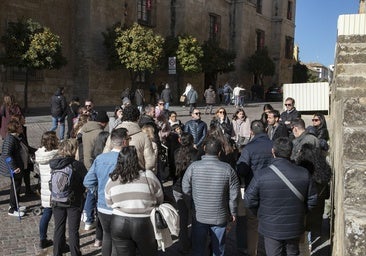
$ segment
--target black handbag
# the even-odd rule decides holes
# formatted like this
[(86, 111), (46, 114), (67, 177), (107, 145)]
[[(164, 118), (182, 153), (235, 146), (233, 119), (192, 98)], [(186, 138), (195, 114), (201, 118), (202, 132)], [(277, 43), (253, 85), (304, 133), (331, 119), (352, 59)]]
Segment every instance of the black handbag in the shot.
[(161, 213), (158, 209), (155, 209), (155, 225), (157, 229), (164, 229), (168, 228), (168, 226), (164, 218)]

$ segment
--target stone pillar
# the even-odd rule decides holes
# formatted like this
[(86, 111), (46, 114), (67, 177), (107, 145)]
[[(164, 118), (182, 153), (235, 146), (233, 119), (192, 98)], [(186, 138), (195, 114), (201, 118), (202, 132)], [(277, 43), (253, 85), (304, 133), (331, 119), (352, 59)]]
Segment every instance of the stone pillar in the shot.
[(338, 34), (335, 71), (331, 97), (331, 119), (333, 131), (331, 141), (331, 156), (334, 173), (334, 220), (333, 255), (340, 256), (348, 255), (359, 256), (366, 256), (366, 29), (365, 14), (358, 14), (354, 15), (343, 15), (338, 18)]

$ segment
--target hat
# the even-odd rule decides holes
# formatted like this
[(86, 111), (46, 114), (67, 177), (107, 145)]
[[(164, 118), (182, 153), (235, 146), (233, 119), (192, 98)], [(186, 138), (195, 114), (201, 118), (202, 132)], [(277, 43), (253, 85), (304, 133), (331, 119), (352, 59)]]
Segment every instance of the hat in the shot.
[(104, 123), (108, 123), (109, 119), (108, 115), (107, 115), (106, 111), (98, 111), (98, 113), (96, 117), (96, 122)]

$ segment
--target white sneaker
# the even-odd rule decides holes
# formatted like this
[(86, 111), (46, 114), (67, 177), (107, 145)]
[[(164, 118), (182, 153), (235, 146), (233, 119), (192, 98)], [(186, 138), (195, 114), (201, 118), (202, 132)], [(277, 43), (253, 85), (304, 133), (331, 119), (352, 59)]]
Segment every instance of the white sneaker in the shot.
[(87, 219), (87, 215), (85, 211), (83, 211), (81, 217), (81, 221), (85, 223)]
[(91, 223), (85, 223), (84, 230), (86, 231), (94, 229), (96, 225), (95, 226), (95, 222)]
[[(19, 211), (21, 212), (25, 212), (27, 210), (27, 206), (19, 206)], [(9, 211), (11, 207), (9, 205), (8, 209)]]
[(21, 211), (17, 212), (19, 211), (14, 211), (13, 213), (9, 212), (8, 213), (9, 216), (19, 217), (20, 215), (20, 217), (24, 216), (25, 213)]

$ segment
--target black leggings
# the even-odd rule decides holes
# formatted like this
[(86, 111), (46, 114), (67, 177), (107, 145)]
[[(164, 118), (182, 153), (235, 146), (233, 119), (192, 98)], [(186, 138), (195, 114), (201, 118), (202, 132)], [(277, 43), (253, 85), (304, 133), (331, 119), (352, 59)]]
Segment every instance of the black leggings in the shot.
[(136, 249), (138, 250), (141, 256), (153, 256), (157, 255), (157, 244), (156, 242), (152, 224), (149, 217), (140, 218), (134, 217), (129, 217), (114, 215), (112, 215), (111, 226), (111, 233), (113, 245), (116, 249), (118, 255), (132, 256), (136, 255)]

